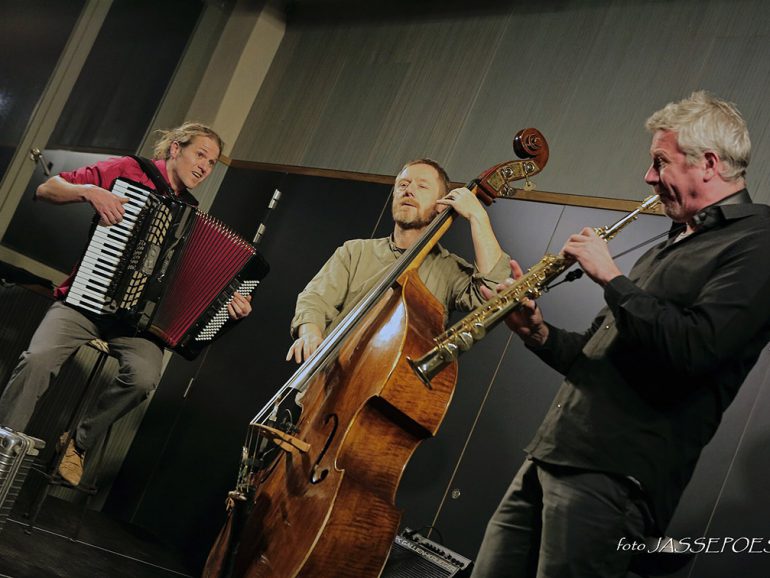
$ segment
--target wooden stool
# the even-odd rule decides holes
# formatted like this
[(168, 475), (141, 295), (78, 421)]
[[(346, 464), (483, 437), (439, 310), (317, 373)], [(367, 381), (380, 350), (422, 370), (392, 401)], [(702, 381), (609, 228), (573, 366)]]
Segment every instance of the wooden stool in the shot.
[(46, 482), (33, 501), (28, 514), (30, 519), (25, 533), (30, 534), (34, 528), (41, 509), (52, 487), (60, 487), (86, 494), (86, 498), (80, 513), (75, 533), (71, 540), (77, 540), (88, 505), (92, 496), (98, 492), (97, 481), (98, 472), (106, 451), (112, 427), (108, 428), (94, 464), (89, 463), (89, 468), (93, 473), (93, 483), (87, 485), (82, 483), (74, 487), (60, 477), (58, 470), (70, 442), (74, 437), (79, 424), (86, 415), (100, 393), (99, 382), (99, 377), (110, 355), (110, 350), (107, 343), (99, 339), (94, 339), (85, 344), (98, 352), (98, 356), (92, 367), (65, 432), (61, 436), (58, 441), (56, 450), (48, 468), (44, 470), (40, 469), (33, 470), (43, 476)]

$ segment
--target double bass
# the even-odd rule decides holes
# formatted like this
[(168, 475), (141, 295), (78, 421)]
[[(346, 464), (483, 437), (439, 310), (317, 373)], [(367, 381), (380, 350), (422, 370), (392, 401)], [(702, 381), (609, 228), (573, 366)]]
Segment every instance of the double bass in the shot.
[[(229, 516), (209, 555), (202, 575), (206, 578), (376, 578), (381, 572), (402, 517), (395, 505), (396, 492), (404, 468), (420, 441), (436, 434), (452, 398), (457, 375), (457, 362), (450, 363), (426, 385), (413, 371), (407, 358), (415, 358), (433, 347), (433, 338), (443, 331), (444, 308), (421, 282), (417, 269), (453, 221), (455, 214), (452, 209), (440, 212), (419, 239), (394, 264), (251, 422), (243, 451), (236, 489), (228, 494)], [(540, 173), (548, 159), (548, 145), (537, 129), (523, 129), (514, 137), (514, 149), (519, 159), (495, 165), (467, 185), (486, 206), (496, 198), (516, 195), (510, 183)]]

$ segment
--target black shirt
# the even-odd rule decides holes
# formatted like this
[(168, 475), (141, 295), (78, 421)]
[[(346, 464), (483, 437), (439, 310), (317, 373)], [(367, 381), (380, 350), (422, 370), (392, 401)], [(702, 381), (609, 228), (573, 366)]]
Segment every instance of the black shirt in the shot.
[(533, 351), (566, 378), (527, 452), (540, 461), (630, 476), (640, 482), (648, 498), (659, 532), (667, 526), (704, 445), (712, 438), (724, 413), (770, 337), (770, 207), (752, 203), (745, 189), (696, 215), (697, 231), (677, 242), (675, 234), (642, 256), (628, 275), (615, 278), (604, 287), (605, 306), (585, 335), (551, 327), (547, 343)]

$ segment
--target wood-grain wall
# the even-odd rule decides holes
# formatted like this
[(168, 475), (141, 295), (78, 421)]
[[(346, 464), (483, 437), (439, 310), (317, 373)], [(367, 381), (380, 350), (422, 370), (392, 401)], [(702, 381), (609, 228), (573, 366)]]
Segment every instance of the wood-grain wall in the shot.
[(647, 116), (667, 103), (704, 88), (738, 104), (749, 125), (755, 149), (748, 182), (756, 201), (770, 201), (770, 118), (766, 106), (770, 77), (770, 4), (760, 0), (549, 0), (538, 2), (484, 2), (481, 7), (449, 10), (417, 11), (399, 3), (391, 12), (340, 11), (318, 19), (319, 9), (305, 19), (301, 10), (289, 21), (285, 37), (233, 151), (235, 159), (385, 174), (393, 174), (406, 159), (428, 155), (445, 164), (453, 180), (466, 181), (484, 168), (511, 156), (510, 140), (516, 129), (537, 126), (551, 143), (552, 161), (537, 183), (539, 190), (640, 200), (648, 189), (641, 179), (648, 163), (649, 137), (642, 127)]

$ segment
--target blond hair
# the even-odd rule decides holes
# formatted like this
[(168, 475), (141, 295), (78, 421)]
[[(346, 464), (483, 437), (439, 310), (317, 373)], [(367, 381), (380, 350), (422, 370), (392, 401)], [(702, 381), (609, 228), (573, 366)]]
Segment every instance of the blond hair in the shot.
[(695, 164), (708, 150), (717, 154), (722, 164), (720, 173), (727, 181), (734, 181), (744, 177), (750, 160), (751, 144), (746, 123), (734, 104), (718, 99), (705, 91), (695, 91), (689, 97), (678, 102), (671, 102), (648, 118), (645, 125), (648, 131), (665, 130), (675, 132), (680, 149), (686, 154), (688, 164)]
[(164, 160), (170, 158), (170, 149), (173, 142), (177, 142), (182, 148), (190, 144), (193, 138), (197, 136), (202, 136), (210, 138), (218, 145), (220, 155), (224, 147), (224, 144), (220, 136), (212, 129), (207, 125), (197, 122), (186, 122), (180, 126), (167, 130), (156, 130), (161, 136), (156, 142), (153, 149), (155, 159)]

